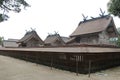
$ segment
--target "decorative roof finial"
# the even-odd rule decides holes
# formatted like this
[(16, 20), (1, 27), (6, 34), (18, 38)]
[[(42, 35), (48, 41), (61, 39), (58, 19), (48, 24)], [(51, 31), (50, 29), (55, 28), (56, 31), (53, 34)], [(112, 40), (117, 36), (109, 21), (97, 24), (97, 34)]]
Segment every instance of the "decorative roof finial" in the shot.
[(84, 16), (86, 15), (82, 14), (84, 22), (85, 21), (86, 21), (88, 17), (89, 16)]
[(35, 27), (34, 30), (31, 26), (31, 29), (30, 27), (31, 31), (35, 31), (36, 29)]
[(100, 12), (102, 13), (98, 15), (100, 15), (100, 17), (104, 17), (105, 15), (105, 11), (103, 11), (100, 7)]
[(55, 31), (54, 30), (55, 34), (59, 34), (57, 33), (59, 32)]

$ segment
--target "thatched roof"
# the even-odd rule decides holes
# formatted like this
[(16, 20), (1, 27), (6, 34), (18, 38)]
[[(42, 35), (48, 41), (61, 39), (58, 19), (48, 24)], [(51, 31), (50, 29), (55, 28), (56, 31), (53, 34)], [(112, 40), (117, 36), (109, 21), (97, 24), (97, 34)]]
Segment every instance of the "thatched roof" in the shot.
[(68, 42), (70, 38), (66, 37), (62, 37), (61, 35), (62, 40), (66, 43)]
[(40, 38), (36, 32), (36, 31), (33, 30), (28, 32), (24, 35), (24, 37), (19, 40), (18, 43), (25, 43), (31, 39), (33, 38), (37, 40), (42, 44), (44, 44), (44, 43), (41, 38)]
[(115, 28), (114, 22), (112, 17), (108, 15), (107, 16), (101, 17), (96, 18), (84, 21), (80, 22), (78, 26), (74, 32), (70, 35), (71, 37), (78, 36), (82, 35), (87, 34), (95, 33), (103, 31), (107, 29), (110, 24), (111, 26), (110, 22), (111, 24), (112, 22), (112, 26)]
[(57, 41), (59, 41), (63, 44), (65, 44), (64, 40), (66, 39), (63, 40), (61, 36), (58, 34), (54, 34), (52, 35), (48, 35), (46, 39), (44, 40), (45, 44), (49, 44), (53, 43)]

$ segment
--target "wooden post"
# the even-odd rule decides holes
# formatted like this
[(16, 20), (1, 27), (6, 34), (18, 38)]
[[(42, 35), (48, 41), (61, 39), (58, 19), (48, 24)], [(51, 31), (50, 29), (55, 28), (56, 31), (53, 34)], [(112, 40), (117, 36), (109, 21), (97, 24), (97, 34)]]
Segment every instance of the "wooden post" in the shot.
[(51, 69), (52, 71), (53, 63), (53, 54), (51, 54), (51, 64), (50, 62)]
[(76, 56), (76, 74), (78, 77), (78, 56)]
[(39, 62), (38, 57), (39, 57), (38, 53), (37, 52), (35, 56), (36, 60), (35, 59), (36, 66)]
[(91, 60), (89, 60), (89, 64), (88, 67), (89, 65), (88, 72), (89, 73), (88, 77), (90, 77), (91, 71)]

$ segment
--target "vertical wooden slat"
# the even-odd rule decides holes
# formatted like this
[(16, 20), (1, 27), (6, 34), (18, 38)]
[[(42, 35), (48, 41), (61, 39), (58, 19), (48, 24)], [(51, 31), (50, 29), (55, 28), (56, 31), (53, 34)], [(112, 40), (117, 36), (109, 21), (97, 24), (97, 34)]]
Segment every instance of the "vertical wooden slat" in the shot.
[(39, 63), (38, 57), (39, 57), (38, 53), (36, 51), (35, 60), (36, 58), (35, 62), (38, 63)]
[(53, 65), (53, 54), (51, 54), (51, 64), (50, 62), (51, 69), (52, 71)]

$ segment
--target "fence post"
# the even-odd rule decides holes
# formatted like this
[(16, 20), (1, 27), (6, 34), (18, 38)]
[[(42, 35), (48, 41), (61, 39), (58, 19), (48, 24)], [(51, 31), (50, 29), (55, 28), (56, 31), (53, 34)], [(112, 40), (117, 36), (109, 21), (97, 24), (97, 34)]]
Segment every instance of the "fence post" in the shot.
[(76, 56), (76, 74), (78, 77), (78, 56)]
[(89, 73), (88, 77), (90, 77), (91, 71), (91, 60), (89, 60), (88, 71), (88, 75)]

